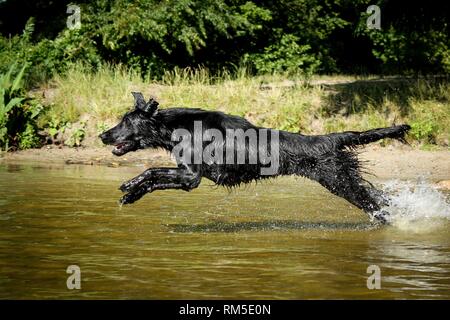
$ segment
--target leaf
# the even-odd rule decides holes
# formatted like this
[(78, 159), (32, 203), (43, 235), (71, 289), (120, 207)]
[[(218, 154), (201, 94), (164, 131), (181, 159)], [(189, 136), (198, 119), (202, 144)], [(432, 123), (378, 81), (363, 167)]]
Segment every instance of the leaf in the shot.
[(11, 109), (22, 102), (22, 101), (26, 99), (22, 97), (18, 97), (11, 99), (3, 111), (4, 113), (8, 113)]
[(11, 88), (11, 92), (13, 92), (19, 89), (21, 81), (23, 77), (25, 69), (29, 65), (25, 64), (24, 65), (17, 76), (16, 77)]

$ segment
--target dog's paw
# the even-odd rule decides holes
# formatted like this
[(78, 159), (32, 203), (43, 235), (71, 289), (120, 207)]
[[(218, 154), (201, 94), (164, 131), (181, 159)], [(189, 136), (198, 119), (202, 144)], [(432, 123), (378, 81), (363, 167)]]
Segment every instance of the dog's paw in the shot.
[(142, 180), (137, 178), (134, 178), (130, 180), (123, 183), (119, 188), (122, 192), (129, 192), (138, 187), (139, 187), (140, 183), (142, 183)]
[(119, 188), (119, 190), (123, 192), (127, 192), (130, 191), (133, 185), (133, 184), (129, 182), (131, 181), (126, 181), (128, 182), (124, 182)]
[(152, 192), (152, 184), (149, 182), (145, 182), (135, 187), (132, 187), (132, 190), (123, 196), (120, 200), (120, 204), (124, 205), (125, 204), (130, 204), (135, 202), (141, 198), (147, 193)]
[(131, 204), (135, 202), (136, 201), (132, 195), (133, 194), (130, 193), (126, 194), (120, 198), (119, 203), (121, 205)]
[(119, 190), (123, 192), (129, 192), (139, 186), (139, 180), (135, 178), (133, 178), (133, 179), (126, 181), (120, 185)]
[(121, 197), (120, 201), (118, 202), (122, 205), (131, 204), (135, 202), (141, 198), (145, 193), (143, 190), (138, 190), (138, 192), (130, 192)]

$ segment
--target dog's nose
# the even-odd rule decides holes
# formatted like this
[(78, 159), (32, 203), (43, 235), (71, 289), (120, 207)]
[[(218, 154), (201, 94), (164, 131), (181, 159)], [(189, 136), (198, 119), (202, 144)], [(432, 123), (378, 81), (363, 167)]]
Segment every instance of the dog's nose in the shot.
[(106, 132), (104, 132), (102, 133), (98, 136), (102, 141), (106, 141), (105, 140), (107, 137)]

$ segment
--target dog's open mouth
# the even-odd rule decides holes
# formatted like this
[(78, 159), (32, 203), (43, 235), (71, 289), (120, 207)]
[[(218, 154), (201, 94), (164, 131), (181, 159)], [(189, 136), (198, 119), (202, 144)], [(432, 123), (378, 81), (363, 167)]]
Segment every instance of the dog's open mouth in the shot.
[(127, 152), (135, 150), (135, 143), (131, 141), (126, 141), (124, 142), (118, 143), (114, 145), (114, 147), (112, 151), (113, 154), (117, 156), (121, 156), (127, 153)]

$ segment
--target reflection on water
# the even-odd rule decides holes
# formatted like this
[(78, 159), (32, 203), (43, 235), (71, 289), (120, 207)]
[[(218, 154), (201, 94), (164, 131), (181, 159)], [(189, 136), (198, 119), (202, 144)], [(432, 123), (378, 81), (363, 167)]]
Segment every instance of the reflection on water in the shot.
[[(0, 298), (175, 298), (227, 298), (270, 299), (333, 298), (450, 298), (450, 224), (447, 216), (435, 218), (432, 231), (421, 228), (421, 232), (394, 227), (375, 228), (362, 213), (344, 201), (331, 195), (316, 184), (300, 179), (286, 178), (231, 191), (211, 186), (206, 180), (200, 188), (189, 193), (178, 191), (155, 192), (133, 205), (120, 208), (116, 203), (121, 194), (117, 189), (121, 182), (139, 173), (144, 168), (116, 168), (87, 166), (31, 165), (0, 164)], [(66, 267), (73, 264), (80, 266), (82, 275), (82, 290), (68, 290), (66, 286)], [(381, 290), (367, 290), (367, 266), (377, 264), (382, 272)]]

